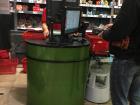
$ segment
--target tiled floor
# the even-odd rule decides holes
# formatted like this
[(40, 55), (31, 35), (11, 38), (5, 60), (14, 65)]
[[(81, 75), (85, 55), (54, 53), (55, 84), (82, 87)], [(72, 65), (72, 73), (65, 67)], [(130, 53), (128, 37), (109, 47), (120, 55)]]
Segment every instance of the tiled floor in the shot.
[[(26, 79), (27, 81), (27, 75), (23, 73), (21, 73), (22, 68), (19, 67), (18, 70), (17, 74), (13, 75), (0, 75), (0, 105), (26, 105), (26, 96), (27, 84)], [(85, 101), (85, 105), (111, 105), (111, 103), (110, 102), (103, 104), (98, 104), (92, 103)]]

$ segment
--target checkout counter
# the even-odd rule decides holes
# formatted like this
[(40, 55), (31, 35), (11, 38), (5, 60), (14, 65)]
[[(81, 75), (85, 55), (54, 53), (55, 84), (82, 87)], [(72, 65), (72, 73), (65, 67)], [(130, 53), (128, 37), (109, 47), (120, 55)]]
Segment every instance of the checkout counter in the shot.
[(65, 45), (48, 45), (47, 46), (46, 41), (40, 40), (28, 40), (26, 41), (27, 45), (27, 51), (28, 71), (28, 96), (27, 105), (84, 105), (84, 95), (87, 77), (89, 61), (89, 43), (86, 39), (81, 39), (84, 41), (73, 41), (72, 43)]

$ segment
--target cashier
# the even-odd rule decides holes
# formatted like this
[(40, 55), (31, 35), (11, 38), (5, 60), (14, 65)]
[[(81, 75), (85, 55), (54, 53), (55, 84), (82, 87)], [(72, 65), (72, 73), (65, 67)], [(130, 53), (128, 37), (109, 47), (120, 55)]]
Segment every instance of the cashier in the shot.
[(43, 33), (45, 37), (48, 37), (49, 33), (48, 27), (46, 23), (46, 7), (43, 11), (42, 18), (42, 25)]
[[(44, 36), (47, 38), (49, 34), (49, 30), (46, 22), (46, 7), (43, 11), (42, 18), (42, 27)], [(58, 30), (62, 29), (61, 28), (61, 25), (59, 24), (54, 24), (53, 27), (53, 29)]]

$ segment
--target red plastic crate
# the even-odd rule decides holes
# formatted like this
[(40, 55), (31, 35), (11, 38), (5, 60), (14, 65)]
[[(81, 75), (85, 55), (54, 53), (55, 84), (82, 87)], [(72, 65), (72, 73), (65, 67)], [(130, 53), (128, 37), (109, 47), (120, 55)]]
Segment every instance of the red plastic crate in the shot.
[(16, 72), (16, 68), (18, 64), (18, 59), (16, 58), (12, 59), (0, 59), (0, 74), (15, 74)]
[(24, 57), (21, 62), (22, 62), (23, 66), (23, 72), (26, 73), (27, 73), (27, 59), (28, 58)]
[(32, 40), (41, 40), (46, 39), (44, 36), (42, 31), (27, 31), (22, 34), (22, 38), (25, 40), (31, 39)]
[(0, 59), (4, 59), (9, 58), (9, 51), (7, 50), (0, 50)]

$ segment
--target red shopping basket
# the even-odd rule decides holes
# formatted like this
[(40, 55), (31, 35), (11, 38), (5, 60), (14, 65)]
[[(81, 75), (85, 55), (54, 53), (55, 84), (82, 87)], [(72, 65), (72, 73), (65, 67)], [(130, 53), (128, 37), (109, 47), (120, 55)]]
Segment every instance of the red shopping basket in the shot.
[(93, 54), (98, 55), (108, 55), (109, 53), (108, 43), (105, 41), (100, 40), (96, 42), (93, 44), (91, 51), (92, 49)]
[(23, 66), (23, 72), (26, 73), (27, 73), (27, 59), (28, 58), (24, 57), (21, 62), (22, 62)]
[(86, 37), (90, 42), (90, 50), (92, 54), (97, 55), (105, 56), (109, 54), (109, 43), (103, 39), (96, 35), (86, 35)]
[(9, 51), (7, 50), (0, 50), (0, 59), (4, 59), (9, 58)]
[(0, 74), (15, 74), (16, 73), (16, 69), (18, 64), (18, 58), (15, 58), (11, 59), (0, 59)]
[(31, 39), (32, 40), (41, 40), (46, 39), (44, 36), (42, 31), (27, 31), (22, 34), (22, 38), (25, 40)]

